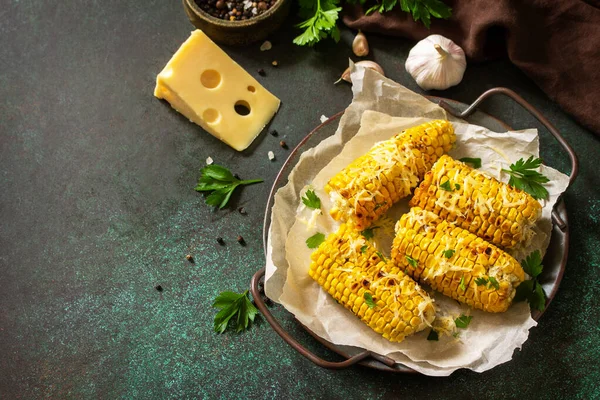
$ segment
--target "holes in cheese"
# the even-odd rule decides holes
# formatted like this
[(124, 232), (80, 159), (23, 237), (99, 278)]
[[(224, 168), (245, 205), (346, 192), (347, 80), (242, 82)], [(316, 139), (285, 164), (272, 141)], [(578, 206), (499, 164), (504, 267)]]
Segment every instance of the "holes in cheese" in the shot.
[(217, 71), (212, 69), (208, 69), (203, 72), (201, 76), (201, 81), (202, 85), (206, 87), (206, 88), (213, 89), (217, 87), (220, 84), (221, 80), (221, 75)]
[(242, 116), (245, 116), (250, 114), (251, 110), (249, 103), (244, 100), (240, 100), (235, 103), (234, 108), (236, 112), (237, 113)]
[(171, 106), (214, 136), (239, 151), (246, 149), (279, 109), (280, 101), (249, 74), (230, 58), (200, 30), (195, 30), (190, 37), (177, 51), (158, 76), (154, 95), (158, 98), (167, 100)]

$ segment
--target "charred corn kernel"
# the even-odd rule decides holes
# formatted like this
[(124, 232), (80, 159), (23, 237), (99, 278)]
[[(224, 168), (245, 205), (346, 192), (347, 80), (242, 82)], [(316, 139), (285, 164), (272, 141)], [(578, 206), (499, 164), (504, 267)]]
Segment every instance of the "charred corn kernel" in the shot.
[(365, 230), (397, 201), (409, 195), (440, 155), (450, 150), (455, 140), (454, 129), (449, 121), (435, 120), (406, 130), (385, 141), (376, 143), (366, 154), (358, 158), (331, 179), (326, 185), (325, 190), (331, 197), (333, 206), (329, 213), (334, 219), (354, 223), (356, 230)]
[[(343, 306), (351, 311), (370, 327), (387, 339), (394, 342), (400, 342), (407, 336), (424, 329), (431, 324), (435, 317), (435, 312), (432, 299), (413, 279), (406, 275), (390, 261), (382, 258), (381, 254), (362, 237), (360, 233), (343, 223), (337, 232), (330, 234), (327, 238), (311, 256), (309, 275)], [(365, 299), (365, 293), (369, 293), (376, 305), (371, 309)]]
[(443, 218), (496, 245), (511, 249), (521, 243), (529, 241), (533, 235), (533, 227), (541, 214), (541, 204), (525, 192), (514, 188), (446, 155), (444, 155), (436, 162), (415, 191), (409, 205), (416, 206), (433, 212)]
[[(396, 226), (396, 235), (393, 242), (391, 259), (403, 270), (420, 283), (427, 283), (435, 290), (460, 302), (488, 312), (503, 312), (507, 310), (515, 295), (517, 286), (525, 279), (524, 271), (518, 262), (503, 250), (462, 228), (458, 227), (435, 214), (414, 206), (409, 213), (403, 215)], [(410, 259), (416, 260), (416, 266), (411, 265)]]

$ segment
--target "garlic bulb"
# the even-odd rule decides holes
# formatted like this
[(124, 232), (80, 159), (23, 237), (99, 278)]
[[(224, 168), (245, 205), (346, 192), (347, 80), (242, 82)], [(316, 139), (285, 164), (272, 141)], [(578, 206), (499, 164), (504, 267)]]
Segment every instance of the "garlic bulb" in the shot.
[(354, 54), (359, 57), (363, 57), (368, 55), (369, 53), (369, 47), (368, 42), (365, 35), (359, 30), (358, 34), (355, 37), (352, 44), (352, 49)]
[(431, 35), (416, 44), (409, 53), (405, 66), (406, 70), (415, 80), (420, 87), (425, 90), (434, 89), (442, 90), (458, 84), (462, 80), (466, 67), (466, 60), (464, 52), (461, 48), (452, 41), (440, 35)]

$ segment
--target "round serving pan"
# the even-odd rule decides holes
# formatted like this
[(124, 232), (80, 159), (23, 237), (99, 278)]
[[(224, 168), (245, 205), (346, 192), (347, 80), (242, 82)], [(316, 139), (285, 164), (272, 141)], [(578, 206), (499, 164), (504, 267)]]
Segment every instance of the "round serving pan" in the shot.
[[(324, 360), (311, 352), (294, 339), (275, 319), (265, 304), (259, 282), (264, 281), (265, 268), (261, 268), (252, 278), (250, 289), (257, 307), (271, 326), (288, 344), (314, 363), (324, 368), (339, 369), (348, 367), (357, 363), (378, 370), (394, 372), (415, 373), (415, 371), (385, 356), (356, 347), (336, 345), (323, 339), (301, 324), (305, 330), (326, 347), (347, 359), (341, 362), (332, 362)], [(464, 119), (470, 123), (482, 126), (497, 132), (512, 130), (510, 126), (502, 121), (476, 109), (479, 104), (487, 98), (497, 95), (505, 95), (521, 105), (541, 122), (553, 135), (569, 155), (571, 163), (570, 186), (577, 176), (578, 162), (575, 154), (570, 146), (548, 120), (516, 93), (506, 88), (495, 88), (484, 92), (471, 106), (452, 100), (435, 97), (427, 97), (453, 115)], [(569, 228), (566, 208), (563, 200), (559, 199), (552, 213), (553, 227), (550, 244), (543, 261), (544, 269), (539, 279), (547, 296), (546, 310), (550, 304), (558, 289), (567, 262), (569, 239)], [(339, 119), (343, 113), (340, 112), (318, 126), (303, 139), (291, 153), (279, 172), (272, 187), (265, 212), (263, 240), (266, 253), (271, 214), (275, 194), (277, 190), (287, 184), (287, 178), (303, 152), (317, 145), (324, 139), (334, 134), (337, 128)], [(536, 310), (531, 313), (536, 322), (544, 313)]]

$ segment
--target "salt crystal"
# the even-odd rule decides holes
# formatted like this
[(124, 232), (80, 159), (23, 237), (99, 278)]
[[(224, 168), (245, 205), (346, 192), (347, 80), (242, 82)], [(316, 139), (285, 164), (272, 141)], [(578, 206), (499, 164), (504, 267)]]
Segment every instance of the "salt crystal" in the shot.
[(329, 118), (324, 115), (321, 115), (320, 119), (321, 123), (322, 123), (326, 122)]
[(273, 151), (269, 151), (268, 154), (268, 156), (269, 160), (273, 161), (275, 159), (275, 155), (274, 155)]
[(209, 156), (206, 160), (206, 164), (209, 165), (213, 164), (213, 159), (210, 157)]
[(229, 10), (231, 10), (233, 6), (233, 3), (230, 2), (226, 3), (226, 4)]
[(257, 9), (255, 6), (251, 11), (253, 15), (256, 15), (257, 13)]

